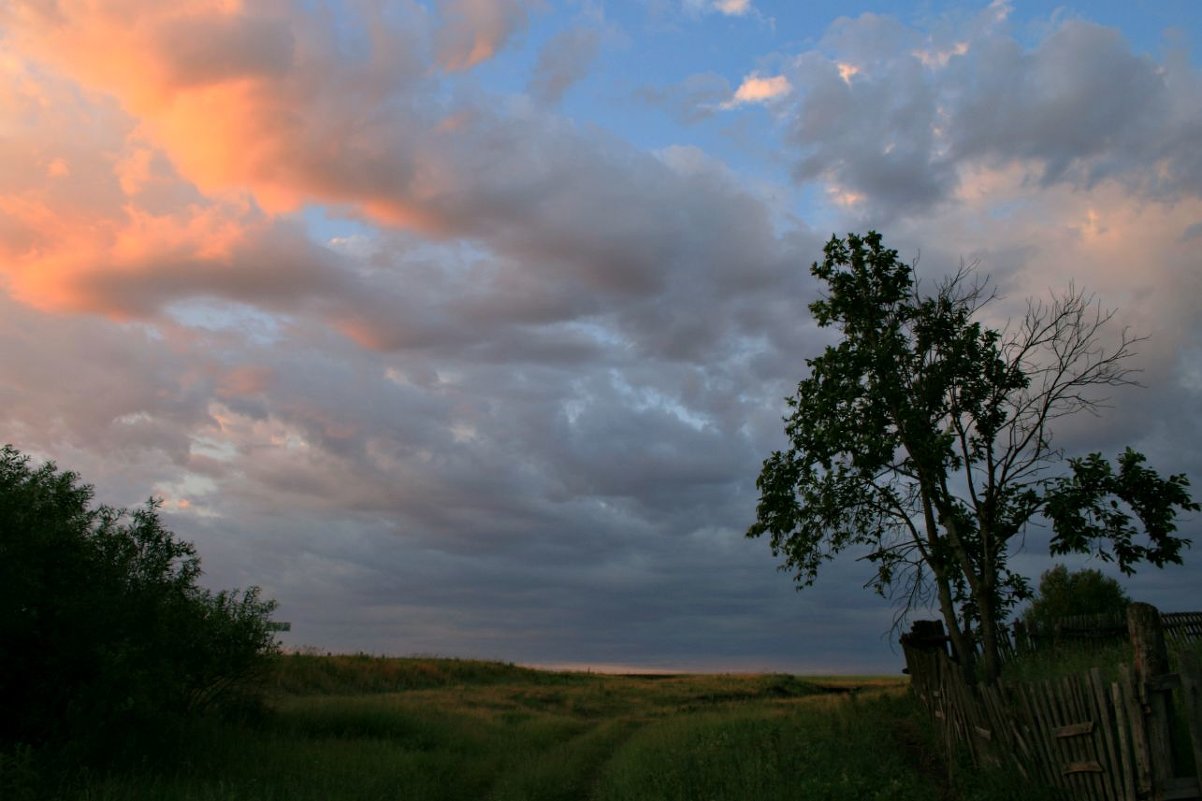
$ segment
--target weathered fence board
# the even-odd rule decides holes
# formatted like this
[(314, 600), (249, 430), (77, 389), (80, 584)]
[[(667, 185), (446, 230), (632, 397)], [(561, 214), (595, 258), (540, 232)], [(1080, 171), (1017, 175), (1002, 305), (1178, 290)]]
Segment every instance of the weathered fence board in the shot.
[(1180, 612), (1176, 613), (1162, 613), (1161, 617), (1165, 636), (1169, 641), (1178, 642), (1202, 639), (1202, 612)]
[(1179, 669), (1182, 687), (1182, 705), (1186, 718), (1191, 740), (1196, 772), (1202, 779), (1202, 661), (1195, 652), (1183, 650), (1179, 655)]
[(1196, 775), (1183, 775), (1173, 760), (1173, 737), (1181, 735), (1172, 723), (1172, 693), (1180, 693), (1181, 714), (1186, 715), (1190, 744), (1178, 744), (1179, 753), (1192, 753), (1196, 767), (1202, 768), (1202, 666), (1198, 657), (1183, 649), (1178, 674), (1169, 673), (1166, 640), (1181, 643), (1202, 637), (1202, 613), (1177, 613), (1162, 616), (1146, 604), (1132, 604), (1127, 634), (1135, 656), (1132, 666), (1120, 665), (1116, 681), (1107, 682), (1099, 668), (1053, 681), (973, 685), (949, 652), (941, 625), (926, 622), (901, 640), (914, 693), (938, 721), (948, 745), (964, 747), (977, 764), (1008, 764), (1029, 779), (1061, 788), (1077, 801), (1180, 801), (1202, 799), (1202, 785)]

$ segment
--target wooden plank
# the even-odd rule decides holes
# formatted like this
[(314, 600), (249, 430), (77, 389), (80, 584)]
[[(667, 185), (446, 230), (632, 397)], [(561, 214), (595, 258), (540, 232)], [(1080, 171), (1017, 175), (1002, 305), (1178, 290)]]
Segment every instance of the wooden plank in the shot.
[(1108, 778), (1109, 798), (1113, 801), (1123, 801), (1124, 778), (1123, 773), (1124, 768), (1118, 751), (1114, 728), (1114, 713), (1100, 669), (1095, 667), (1091, 669), (1088, 675), (1088, 683), (1100, 721), (1101, 739), (1100, 747), (1104, 749)]
[(1166, 639), (1182, 644), (1188, 643), (1202, 638), (1202, 612), (1179, 612), (1177, 613), (1162, 613), (1162, 620), (1164, 627)]
[(1176, 775), (1172, 745), (1173, 715), (1170, 699), (1165, 692), (1158, 691), (1149, 691), (1147, 705), (1149, 712), (1147, 719), (1149, 750), (1152, 761), (1152, 773), (1154, 785), (1163, 786)]
[(1201, 797), (1198, 778), (1193, 777), (1175, 778), (1166, 781), (1161, 798), (1165, 801), (1195, 801)]
[[(1068, 765), (1077, 765), (1094, 762), (1091, 751), (1084, 742), (1077, 738), (1058, 738), (1058, 742), (1066, 749), (1067, 756), (1062, 767), (1062, 772), (1067, 778), (1074, 793), (1080, 798), (1097, 799), (1099, 795), (1092, 771), (1084, 771), (1066, 772)], [(1061, 705), (1062, 715), (1060, 720), (1064, 723), (1082, 718), (1082, 713), (1078, 706), (1071, 677), (1066, 676), (1061, 678), (1057, 684), (1057, 696)]]
[(1053, 727), (1047, 718), (1048, 713), (1045, 699), (1043, 682), (1029, 685), (1026, 689), (1029, 695), (1030, 706), (1033, 723), (1038, 740), (1045, 756), (1046, 776), (1050, 784), (1054, 786), (1062, 786), (1062, 781), (1058, 769), (1060, 762), (1059, 755), (1055, 746), (1054, 739), (1049, 735)]
[(1156, 676), (1147, 678), (1147, 686), (1149, 692), (1162, 692), (1171, 691), (1180, 688), (1181, 684), (1181, 678), (1179, 674), (1175, 673), (1168, 673)]
[(1128, 607), (1128, 625), (1133, 651), (1135, 672), (1141, 700), (1147, 713), (1145, 718), (1153, 797), (1158, 797), (1166, 782), (1175, 776), (1171, 738), (1173, 725), (1171, 705), (1164, 692), (1154, 688), (1160, 678), (1169, 672), (1168, 655), (1159, 611), (1150, 604), (1135, 602)]
[(978, 704), (973, 690), (960, 666), (954, 666), (955, 678), (953, 684), (955, 696), (957, 733), (962, 743), (966, 745), (975, 764), (980, 765), (986, 759), (986, 754), (981, 744), (973, 734), (978, 722)]
[[(1085, 771), (1067, 772), (1068, 766), (1092, 762), (1092, 756), (1080, 740), (1073, 738), (1057, 738), (1059, 743), (1067, 752), (1067, 757), (1061, 767), (1062, 773), (1066, 776), (1075, 795), (1080, 798), (1088, 798), (1092, 799), (1097, 797), (1091, 776)], [(1081, 713), (1076, 704), (1076, 700), (1072, 691), (1072, 677), (1065, 676), (1060, 678), (1056, 685), (1057, 697), (1061, 705), (1062, 715), (1060, 729), (1069, 722), (1082, 719)]]
[(1054, 773), (1060, 777), (1060, 786), (1076, 794), (1076, 783), (1064, 777), (1063, 770), (1064, 765), (1073, 761), (1075, 756), (1070, 745), (1071, 741), (1055, 739), (1052, 733), (1057, 727), (1063, 724), (1068, 716), (1063, 710), (1057, 687), (1057, 682), (1049, 681), (1043, 683), (1043, 691), (1042, 698), (1045, 708), (1046, 725), (1048, 732), (1048, 740), (1055, 755)]
[(1061, 786), (1062, 779), (1059, 773), (1059, 756), (1055, 747), (1054, 740), (1050, 735), (1051, 727), (1047, 721), (1043, 703), (1042, 686), (1027, 687), (1031, 705), (1032, 723), (1035, 729), (1035, 734), (1044, 755), (1044, 774), (1049, 786)]
[(1152, 782), (1151, 761), (1148, 751), (1148, 741), (1145, 717), (1142, 704), (1139, 699), (1133, 672), (1128, 666), (1122, 664), (1119, 668), (1127, 717), (1130, 722), (1130, 729), (1132, 736), (1132, 752), (1135, 764), (1135, 787), (1137, 796), (1142, 797), (1150, 796), (1152, 792)]
[(1087, 760), (1067, 763), (1062, 770), (1064, 775), (1095, 774), (1104, 774), (1104, 768), (1095, 760)]
[(1015, 767), (1020, 773), (1025, 781), (1031, 782), (1034, 772), (1037, 768), (1031, 749), (1017, 720), (1010, 720), (1009, 724), (1011, 728), (1009, 736), (1012, 740), (1011, 753)]
[(1022, 685), (1016, 685), (1013, 689), (1020, 706), (1032, 760), (1032, 764), (1040, 777), (1049, 785), (1054, 785), (1051, 755), (1034, 707), (1033, 693), (1030, 687)]
[(1085, 736), (1092, 735), (1096, 726), (1095, 720), (1090, 720), (1082, 723), (1076, 723), (1060, 727), (1055, 730), (1055, 736), (1058, 738), (1064, 738)]
[(1006, 750), (1003, 744), (1004, 736), (1004, 731), (998, 728), (991, 707), (991, 701), (996, 691), (996, 687), (986, 686), (977, 686), (976, 700), (978, 719), (974, 733), (980, 742), (989, 763), (993, 765), (999, 765), (1006, 754)]
[(1202, 661), (1196, 651), (1182, 649), (1179, 655), (1179, 668), (1182, 684), (1181, 699), (1184, 712), (1186, 716), (1195, 764), (1195, 773), (1202, 778)]
[(1102, 730), (1099, 720), (1106, 712), (1097, 708), (1089, 682), (1090, 678), (1088, 673), (1083, 673), (1074, 677), (1075, 690), (1079, 707), (1086, 712), (1086, 718), (1091, 724), (1088, 734), (1079, 735), (1087, 744), (1092, 757), (1101, 769), (1093, 779), (1097, 793), (1096, 798), (1106, 801), (1114, 801), (1113, 783), (1104, 742), (1101, 734)]
[(1029, 781), (1035, 768), (1030, 748), (1021, 733), (1022, 708), (1019, 699), (1009, 686), (999, 682), (987, 688), (983, 694), (983, 698), (990, 722), (998, 741), (995, 747), (1009, 758), (1010, 763)]
[(1111, 696), (1115, 713), (1115, 726), (1118, 739), (1119, 758), (1122, 766), (1123, 779), (1121, 797), (1126, 801), (1137, 801), (1136, 788), (1136, 771), (1131, 739), (1131, 728), (1134, 724), (1128, 718), (1123, 686), (1118, 682), (1113, 682), (1111, 686)]
[[(1053, 733), (1057, 727), (1064, 724), (1066, 720), (1071, 718), (1071, 714), (1065, 710), (1060, 691), (1060, 681), (1049, 681), (1044, 683), (1044, 698), (1047, 709), (1049, 728), (1049, 740), (1053, 745), (1057, 757), (1056, 772), (1063, 777), (1063, 766), (1076, 760), (1076, 754), (1072, 746), (1072, 740), (1062, 740), (1054, 738)], [(1062, 778), (1062, 786), (1074, 793), (1078, 793), (1076, 781)]]
[(985, 712), (997, 743), (993, 746), (999, 757), (1005, 757), (1026, 777), (1030, 776), (1030, 757), (1025, 745), (1018, 736), (1017, 719), (1020, 714), (1014, 698), (1003, 684), (998, 683), (987, 688), (983, 697)]
[[(1087, 754), (1088, 758), (1081, 761), (1098, 765), (1098, 770), (1089, 772), (1087, 779), (1092, 791), (1091, 799), (1109, 799), (1109, 784), (1106, 773), (1099, 760), (1101, 753), (1091, 727), (1089, 734), (1081, 736), (1078, 743), (1079, 753)], [(1078, 720), (1088, 720), (1092, 723), (1098, 716), (1085, 689), (1085, 676), (1072, 676), (1068, 681)]]
[[(1136, 602), (1129, 605), (1127, 614), (1129, 635), (1131, 640), (1135, 662), (1134, 667), (1137, 679), (1142, 682), (1146, 682), (1155, 677), (1169, 673), (1168, 656), (1159, 611), (1150, 604)], [(1145, 700), (1142, 689), (1141, 700)]]
[(1082, 673), (1079, 679), (1079, 688), (1084, 706), (1092, 711), (1092, 719), (1096, 724), (1090, 738), (1095, 756), (1105, 770), (1099, 780), (1103, 790), (1103, 797), (1109, 801), (1119, 801), (1119, 787), (1121, 783), (1111, 744), (1106, 735), (1111, 714), (1103, 692), (1095, 692), (1093, 672)]

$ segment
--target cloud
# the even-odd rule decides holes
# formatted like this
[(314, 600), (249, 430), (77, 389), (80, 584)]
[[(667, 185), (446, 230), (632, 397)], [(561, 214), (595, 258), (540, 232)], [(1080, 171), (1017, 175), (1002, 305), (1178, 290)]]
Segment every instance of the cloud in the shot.
[[(319, 14), (259, 17), (248, 11), (227, 12), (216, 5), (197, 3), (190, 5), (154, 5), (117, 11), (108, 7), (63, 5), (61, 19), (52, 22), (35, 14), (18, 15), (8, 21), (12, 41), (26, 57), (118, 100), (122, 108), (138, 120), (142, 135), (162, 148), (181, 175), (207, 194), (250, 187), (259, 205), (270, 211), (294, 210), (310, 196), (375, 201), (377, 213), (422, 223), (421, 213), (386, 199), (387, 187), (418, 182), (415, 164), (406, 158), (397, 135), (403, 131), (432, 132), (438, 120), (417, 119), (397, 102), (415, 90), (424, 71), (423, 16), (417, 8), (402, 7), (391, 16), (365, 10), (343, 21), (357, 42), (339, 42), (339, 28), (327, 26)], [(268, 51), (285, 49), (277, 41), (289, 42), (288, 58), (265, 59), (260, 56), (234, 59), (219, 69), (200, 69), (209, 59), (172, 45), (180, 27), (209, 25), (229, 40), (209, 42), (206, 47), (223, 52), (256, 47), (263, 38)], [(140, 25), (128, 25), (128, 14), (137, 15)], [(351, 148), (356, 157), (347, 160), (345, 149)]]
[[(170, 54), (155, 38), (178, 20), (157, 5), (147, 24), (131, 35), (101, 11), (80, 12), (66, 23), (47, 27), (25, 21), (17, 37), (32, 55), (115, 95), (136, 119), (123, 124), (165, 156), (181, 182), (212, 198), (250, 191), (255, 206), (270, 215), (293, 211), (309, 201), (344, 205), (372, 221), (441, 238), (466, 237), (555, 281), (534, 297), (567, 296), (560, 285), (598, 293), (597, 300), (663, 291), (683, 264), (678, 254), (691, 247), (690, 218), (707, 215), (708, 196), (690, 198), (692, 179), (673, 175), (660, 162), (623, 144), (593, 137), (540, 112), (506, 114), (466, 101), (449, 113), (408, 53), (412, 32), (362, 19), (372, 32), (371, 45), (348, 62), (314, 19), (299, 16), (278, 22), (295, 44), (290, 66), (282, 72), (249, 64), (239, 81), (224, 75), (180, 82)], [(76, 309), (130, 292), (120, 313), (142, 312), (186, 292), (204, 294), (206, 281), (220, 297), (238, 280), (250, 302), (259, 302), (241, 266), (225, 269), (196, 261), (236, 262), (260, 242), (239, 230), (254, 218), (193, 204), (164, 213), (109, 211), (100, 234), (89, 228), (88, 242), (62, 241), (34, 261), (55, 260), (49, 268), (23, 271), (48, 294), (52, 289)], [(348, 314), (338, 327), (366, 345), (388, 349), (423, 340), (409, 320), (391, 323), (385, 313)], [(329, 255), (299, 250), (273, 264), (297, 264), (299, 287), (329, 282), (314, 291), (349, 298), (349, 281), (336, 277), (337, 269), (317, 266)], [(174, 265), (151, 277), (143, 254), (111, 249), (150, 232)], [(120, 172), (125, 189), (141, 184), (139, 161), (131, 154)], [(61, 44), (78, 43), (79, 57), (62, 55)], [(729, 269), (703, 255), (699, 269)], [(35, 290), (29, 277), (18, 281), (26, 298)], [(113, 73), (102, 68), (116, 59), (126, 66)], [(99, 278), (87, 263), (110, 265)], [(125, 63), (136, 56), (147, 62), (138, 70)], [(108, 51), (110, 36), (123, 46), (120, 53)], [(71, 220), (61, 220), (60, 232), (73, 228)], [(780, 83), (765, 78), (768, 93)], [(273, 273), (259, 270), (266, 284)], [(543, 314), (561, 314), (544, 305)]]
[(522, 0), (439, 0), (438, 9), (441, 22), (437, 35), (437, 48), (438, 62), (444, 69), (457, 71), (469, 69), (493, 57), (507, 42), (510, 38), (524, 29), (527, 23), (526, 3)]
[(686, 12), (693, 15), (697, 15), (716, 12), (725, 16), (741, 17), (755, 11), (751, 0), (683, 0), (683, 6)]
[(638, 90), (637, 97), (645, 103), (665, 109), (676, 121), (686, 124), (693, 124), (712, 116), (732, 97), (732, 89), (727, 79), (717, 73), (702, 73), (691, 75), (678, 84), (666, 87), (644, 86)]
[(992, 42), (970, 55), (965, 73), (948, 87), (951, 92), (962, 92), (965, 80), (972, 81), (974, 90), (955, 108), (955, 134), (949, 146), (957, 159), (1031, 160), (1043, 166), (1043, 183), (1068, 182), (1082, 187), (1112, 176), (1154, 192), (1171, 191), (1202, 192), (1202, 176), (1195, 153), (1183, 146), (1191, 131), (1202, 130), (1202, 113), (1186, 111), (1187, 105), (1199, 99), (1198, 87), (1187, 87), (1183, 97), (1173, 91), (1172, 82), (1181, 77), (1132, 52), (1116, 31), (1073, 19), (1056, 30), (1034, 50), (1025, 52), (1009, 41)]
[(559, 33), (547, 42), (541, 51), (529, 81), (528, 90), (540, 103), (553, 105), (559, 102), (566, 91), (585, 76), (592, 61), (596, 58), (600, 43), (600, 32), (590, 28), (573, 28)]
[[(804, 314), (816, 291), (806, 271), (828, 232), (879, 226), (927, 280), (977, 257), (1002, 290), (995, 323), (1022, 309), (1022, 299), (1077, 277), (1149, 340), (1138, 359), (1154, 392), (1116, 395), (1113, 412), (1063, 428), (1059, 442), (1072, 451), (1134, 442), (1162, 468), (1199, 475), (1197, 430), (1180, 412), (1200, 403), (1197, 235), (1202, 206), (1197, 190), (1198, 72), (1177, 54), (1153, 61), (1107, 30), (1073, 21), (1028, 42), (1008, 33), (1000, 4), (975, 18), (925, 31), (876, 15), (836, 22), (813, 50), (775, 57), (779, 72), (751, 74), (736, 90), (718, 73), (702, 73), (641, 95), (685, 121), (701, 122), (728, 104), (770, 103), (785, 140), (760, 166), (791, 166), (802, 192), (759, 187), (741, 173), (751, 148), (724, 164), (710, 126), (676, 130), (650, 151), (597, 124), (565, 117), (554, 106), (578, 80), (606, 81), (591, 29), (569, 28), (529, 58), (529, 98), (487, 88), (515, 65), (484, 56), (520, 46), (530, 8), (515, 4), (351, 4), (343, 15), (302, 3), (99, 4), (68, 1), (4, 6), (0, 204), (0, 423), (17, 444), (79, 470), (113, 503), (136, 503), (150, 490), (169, 496), (172, 526), (197, 542), (215, 584), (263, 584), (297, 625), (296, 638), (336, 648), (433, 652), (545, 661), (619, 661), (761, 667), (897, 665), (879, 637), (890, 611), (860, 590), (864, 565), (836, 563), (818, 593), (795, 596), (762, 543), (745, 543), (760, 458), (781, 446), (782, 401), (827, 337)], [(839, 625), (787, 643), (763, 632), (800, 629), (825, 609)], [(1123, 118), (1123, 102), (1149, 119)]]
[(889, 17), (867, 14), (835, 23), (818, 48), (798, 55), (788, 76), (796, 90), (791, 122), (798, 180), (827, 182), (841, 196), (866, 198), (865, 207), (881, 221), (923, 212), (954, 197), (963, 173), (981, 165), (1029, 164), (1040, 170), (1037, 180), (1048, 186), (1061, 182), (1084, 189), (1111, 179), (1149, 197), (1197, 196), (1202, 190), (1202, 164), (1191, 144), (1202, 130), (1202, 90), (1194, 70), (1175, 54), (1161, 64), (1133, 52), (1117, 31), (1072, 18), (1032, 45), (1024, 45), (999, 26), (1004, 4), (995, 4), (960, 29), (945, 30), (938, 41)]
[(754, 72), (744, 78), (731, 99), (720, 106), (724, 109), (728, 109), (750, 104), (768, 104), (786, 97), (792, 90), (792, 86), (788, 78), (784, 75), (762, 76), (758, 73)]
[(729, 16), (742, 16), (747, 14), (752, 11), (752, 5), (750, 0), (715, 0), (713, 7), (722, 14)]

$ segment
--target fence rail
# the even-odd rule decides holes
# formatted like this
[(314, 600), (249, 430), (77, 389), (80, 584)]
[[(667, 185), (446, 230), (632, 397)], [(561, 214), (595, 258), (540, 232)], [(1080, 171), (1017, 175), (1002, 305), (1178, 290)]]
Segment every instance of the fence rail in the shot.
[[(1083, 641), (1101, 643), (1125, 641), (1130, 637), (1126, 615), (1101, 614), (1069, 616), (1058, 619), (1053, 626), (1034, 627), (1021, 621), (1015, 622), (1011, 636), (1011, 642), (1003, 644), (1003, 651), (1009, 650), (1011, 655), (1043, 647), (1048, 643), (1079, 643)], [(1161, 613), (1162, 626), (1166, 640), (1175, 643), (1180, 643), (1202, 639), (1202, 612)]]
[[(1181, 649), (1177, 672), (1169, 673), (1166, 640), (1181, 644), (1202, 638), (1202, 613), (1171, 613), (1163, 615), (1147, 604), (1132, 604), (1125, 627), (1135, 655), (1133, 664), (1120, 666), (1117, 679), (1108, 681), (1098, 667), (1079, 675), (1037, 682), (1000, 682), (987, 686), (975, 685), (949, 653), (941, 622), (919, 621), (902, 641), (913, 691), (938, 722), (949, 747), (966, 747), (976, 764), (1008, 764), (1029, 779), (1063, 789), (1075, 801), (1184, 801), (1202, 798), (1198, 772), (1202, 767), (1202, 666), (1192, 650)], [(1193, 755), (1194, 770), (1178, 764), (1175, 754)], [(1185, 715), (1185, 726), (1175, 723), (1174, 714)]]

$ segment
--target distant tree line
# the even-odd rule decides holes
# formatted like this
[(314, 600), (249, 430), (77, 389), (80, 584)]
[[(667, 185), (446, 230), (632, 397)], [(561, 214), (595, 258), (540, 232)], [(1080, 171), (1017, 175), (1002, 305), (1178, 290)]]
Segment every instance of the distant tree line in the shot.
[(0, 748), (68, 746), (78, 753), (101, 758), (160, 736), (203, 712), (231, 713), (254, 705), (267, 658), (278, 649), (270, 619), (276, 603), (261, 598), (258, 590), (212, 592), (197, 585), (202, 570), (194, 547), (164, 528), (155, 499), (132, 511), (93, 504), (94, 488), (50, 462), (38, 466), (12, 446), (0, 450), (0, 711)]

